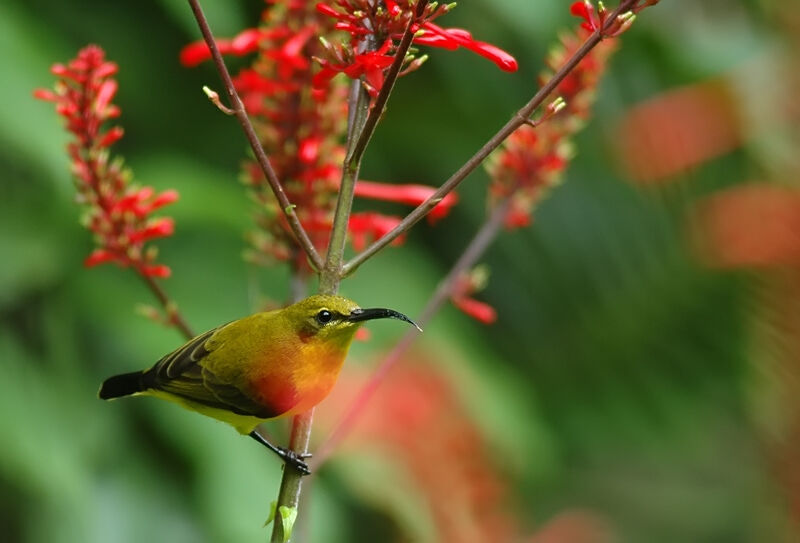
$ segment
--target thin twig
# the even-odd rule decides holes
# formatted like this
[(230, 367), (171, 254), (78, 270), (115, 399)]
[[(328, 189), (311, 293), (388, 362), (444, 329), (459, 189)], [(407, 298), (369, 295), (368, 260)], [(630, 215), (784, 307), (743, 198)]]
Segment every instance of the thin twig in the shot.
[[(474, 266), (497, 236), (510, 207), (515, 190), (510, 195), (498, 202), (449, 272), (446, 277), (442, 279), (420, 315), (414, 320), (423, 328), (451, 296), (455, 285), (461, 276)], [(338, 445), (350, 432), (364, 410), (364, 406), (372, 397), (384, 380), (387, 373), (408, 350), (419, 334), (409, 329), (376, 369), (351, 403), (337, 425), (320, 448), (312, 464), (312, 469), (316, 470), (328, 458)]]
[(355, 188), (361, 163), (361, 157), (353, 154), (353, 148), (359, 136), (362, 132), (368, 116), (369, 104), (369, 97), (360, 80), (355, 80), (352, 85), (351, 97), (349, 101), (350, 121), (350, 127), (348, 131), (348, 140), (347, 157), (343, 163), (342, 174), (325, 264), (320, 277), (319, 291), (323, 294), (333, 294), (337, 292), (342, 277), (341, 273), (348, 228)]
[(152, 277), (141, 272), (137, 273), (160, 302), (166, 312), (168, 323), (178, 329), (184, 336), (188, 340), (196, 336), (189, 327), (180, 313), (175, 302), (170, 299), (166, 293), (156, 281)]
[(527, 123), (533, 113), (555, 89), (558, 85), (596, 45), (602, 41), (605, 30), (614, 23), (618, 15), (629, 10), (638, 0), (624, 0), (606, 21), (604, 27), (593, 33), (575, 53), (548, 81), (525, 106), (518, 110), (506, 124), (437, 190), (424, 202), (412, 211), (394, 228), (345, 264), (342, 271), (344, 276), (351, 274), (363, 263), (408, 230), (432, 210), (441, 199), (454, 189), (483, 162), (483, 160), (517, 129)]
[(296, 239), (307, 255), (313, 267), (318, 270), (322, 268), (323, 261), (302, 225), (277, 176), (261, 144), (239, 96), (234, 86), (232, 79), (214, 39), (205, 16), (197, 0), (188, 0), (204, 39), (209, 48), (216, 67), (225, 87), (234, 113), (241, 126), (252, 149), (256, 159), (284, 213), (291, 229)]

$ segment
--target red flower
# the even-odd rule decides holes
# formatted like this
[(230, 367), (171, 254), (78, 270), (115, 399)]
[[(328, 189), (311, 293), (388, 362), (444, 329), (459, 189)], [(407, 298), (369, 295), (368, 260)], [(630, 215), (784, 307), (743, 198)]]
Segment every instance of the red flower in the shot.
[[(365, 198), (387, 201), (392, 201), (408, 205), (417, 206), (426, 201), (436, 190), (432, 187), (415, 184), (406, 184), (396, 185), (360, 180), (355, 187), (355, 196)], [(444, 197), (433, 209), (428, 215), (429, 221), (433, 222), (447, 215), (452, 207), (457, 203), (458, 198), (456, 194), (452, 192)]]
[(151, 239), (172, 235), (175, 225), (171, 218), (147, 218), (154, 211), (178, 199), (177, 191), (169, 190), (157, 195), (151, 187), (134, 187), (129, 185), (130, 173), (124, 169), (121, 159), (110, 160), (108, 148), (121, 138), (124, 132), (121, 127), (115, 126), (103, 131), (104, 122), (120, 115), (120, 109), (111, 103), (118, 87), (117, 82), (110, 77), (118, 71), (116, 64), (106, 61), (104, 51), (98, 47), (90, 45), (80, 51), (77, 57), (67, 65), (55, 64), (51, 71), (60, 78), (53, 91), (39, 89), (33, 92), (36, 98), (55, 102), (57, 112), (65, 118), (67, 128), (76, 139), (67, 145), (80, 201), (85, 203), (86, 225), (94, 234), (98, 247), (83, 261), (86, 267), (112, 262), (124, 267), (132, 267), (145, 276), (168, 277), (169, 267), (154, 263), (156, 252), (154, 248), (146, 248), (145, 243)]
[[(351, 34), (350, 44), (330, 45), (328, 49), (330, 60), (320, 60), (323, 69), (314, 80), (314, 88), (323, 89), (336, 74), (343, 73), (352, 79), (364, 76), (371, 94), (375, 96), (381, 88), (385, 72), (393, 61), (396, 45), (411, 19), (416, 16), (416, 2), (409, 0), (397, 0), (385, 3), (381, 6), (369, 0), (338, 0), (333, 4), (320, 2), (315, 6), (318, 12), (336, 21), (335, 28)], [(452, 50), (463, 47), (490, 60), (503, 70), (512, 72), (518, 70), (517, 62), (511, 55), (494, 45), (476, 40), (466, 30), (453, 28), (446, 29), (434, 24), (432, 20), (448, 12), (454, 4), (431, 3), (425, 9), (421, 16), (414, 19), (413, 29), (415, 43)], [(359, 42), (369, 35), (376, 37), (382, 44), (378, 51), (355, 54)], [(415, 60), (410, 56), (404, 60), (406, 68), (400, 73), (403, 75), (419, 67), (424, 57)]]
[[(263, 35), (261, 31), (256, 29), (247, 29), (230, 40), (220, 39), (216, 41), (217, 46), (222, 54), (228, 54), (238, 56), (243, 56), (257, 51), (259, 46), (259, 42)], [(211, 54), (207, 44), (203, 41), (196, 41), (184, 47), (180, 53), (180, 61), (184, 66), (191, 67), (195, 66), (211, 58)]]
[[(352, 213), (348, 224), (348, 228), (354, 249), (361, 250), (365, 247), (368, 239), (375, 240), (381, 237), (396, 227), (401, 221), (400, 217), (389, 216), (374, 212)], [(394, 246), (403, 242), (403, 235), (393, 241)]]
[(451, 302), (461, 311), (482, 323), (487, 324), (491, 324), (495, 322), (497, 318), (497, 314), (494, 308), (487, 304), (471, 297), (484, 288), (488, 280), (488, 273), (485, 267), (479, 266), (467, 274), (465, 274), (458, 278), (454, 285), (450, 295)]
[(383, 84), (384, 78), (384, 71), (393, 63), (393, 56), (386, 54), (391, 45), (391, 40), (386, 40), (378, 50), (355, 55), (350, 63), (333, 64), (321, 59), (322, 70), (317, 73), (311, 83), (316, 88), (326, 88), (333, 77), (339, 73), (344, 73), (352, 79), (357, 79), (363, 76), (367, 89), (372, 96), (376, 96)]

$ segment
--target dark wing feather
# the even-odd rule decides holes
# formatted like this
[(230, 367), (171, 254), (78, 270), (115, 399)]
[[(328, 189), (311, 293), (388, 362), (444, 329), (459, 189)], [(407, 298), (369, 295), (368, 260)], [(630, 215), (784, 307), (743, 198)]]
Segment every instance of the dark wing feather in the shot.
[(208, 341), (221, 327), (211, 330), (191, 340), (183, 346), (159, 360), (144, 376), (147, 387), (159, 390), (211, 407), (229, 411), (238, 414), (270, 419), (274, 414), (245, 394), (237, 387), (231, 384), (221, 382), (217, 376), (201, 363), (210, 353)]

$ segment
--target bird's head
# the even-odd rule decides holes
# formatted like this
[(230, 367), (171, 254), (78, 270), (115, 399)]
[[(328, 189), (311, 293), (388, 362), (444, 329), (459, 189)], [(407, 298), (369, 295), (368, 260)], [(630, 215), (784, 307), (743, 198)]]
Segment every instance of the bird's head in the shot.
[(379, 308), (362, 309), (354, 302), (341, 296), (314, 295), (285, 308), (283, 312), (295, 326), (298, 333), (304, 341), (310, 341), (336, 344), (346, 347), (350, 342), (355, 332), (362, 323), (368, 320), (387, 318), (398, 319), (409, 323), (420, 329), (417, 325), (405, 315), (391, 309)]

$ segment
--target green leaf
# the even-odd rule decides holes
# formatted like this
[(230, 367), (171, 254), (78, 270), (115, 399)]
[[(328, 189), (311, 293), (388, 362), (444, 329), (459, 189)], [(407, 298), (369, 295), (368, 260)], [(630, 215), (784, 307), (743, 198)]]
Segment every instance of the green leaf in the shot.
[(297, 515), (297, 508), (295, 507), (280, 506), (278, 510), (280, 514), (282, 523), (284, 537), (283, 538), (284, 543), (286, 543), (290, 540), (293, 528)]

